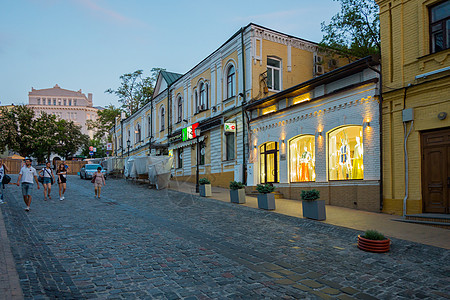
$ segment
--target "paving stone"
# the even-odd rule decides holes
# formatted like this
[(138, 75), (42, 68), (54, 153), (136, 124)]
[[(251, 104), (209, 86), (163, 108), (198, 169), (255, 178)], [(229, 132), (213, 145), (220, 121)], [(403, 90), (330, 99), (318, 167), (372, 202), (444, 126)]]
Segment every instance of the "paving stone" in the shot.
[(298, 281), (306, 278), (306, 277), (302, 275), (298, 275), (294, 274), (293, 275), (289, 275), (286, 277), (294, 281)]
[(270, 277), (275, 278), (283, 278), (283, 276), (279, 274), (272, 272), (265, 272), (263, 273)]
[(300, 281), (300, 283), (307, 286), (311, 288), (315, 288), (315, 289), (323, 287), (323, 284), (319, 283), (316, 281), (308, 279)]
[(311, 292), (311, 293), (317, 296), (321, 299), (328, 300), (332, 299), (334, 298), (330, 296), (323, 293), (319, 291), (314, 290), (312, 291)]
[(354, 300), (357, 299), (350, 296), (345, 294), (340, 294), (342, 295), (337, 296), (337, 299), (344, 300)]
[(295, 282), (289, 279), (281, 279), (273, 281), (278, 284), (286, 285), (290, 285), (295, 284)]
[(359, 291), (351, 287), (343, 287), (345, 288), (341, 288), (340, 290), (345, 293), (348, 294), (353, 295), (359, 292)]
[(337, 295), (341, 293), (339, 290), (332, 288), (326, 287), (326, 288), (319, 290), (323, 293), (331, 295)]

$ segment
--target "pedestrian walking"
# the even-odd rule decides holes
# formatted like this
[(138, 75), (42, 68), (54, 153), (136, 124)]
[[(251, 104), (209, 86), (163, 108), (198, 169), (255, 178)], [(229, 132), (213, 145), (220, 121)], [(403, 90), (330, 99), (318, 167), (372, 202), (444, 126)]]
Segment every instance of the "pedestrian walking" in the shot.
[(90, 181), (94, 183), (94, 185), (95, 197), (100, 198), (101, 189), (103, 185), (106, 185), (105, 178), (102, 172), (101, 173), (102, 168), (100, 167), (98, 167), (96, 173), (94, 173), (92, 181)]
[(32, 161), (30, 158), (26, 158), (25, 161), (25, 165), (20, 171), (18, 179), (16, 185), (18, 186), (22, 185), (22, 192), (24, 201), (27, 207), (24, 209), (29, 212), (32, 198), (31, 194), (33, 186), (33, 178), (37, 184), (37, 188), (40, 189), (36, 169), (30, 165)]
[(3, 178), (5, 174), (6, 176), (6, 171), (10, 172), (9, 171), (5, 164), (4, 164), (2, 159), (0, 157), (0, 204), (3, 204), (4, 202), (4, 191), (5, 187), (3, 183)]
[(64, 163), (61, 163), (58, 168), (57, 171), (56, 175), (58, 175), (58, 179), (59, 191), (60, 201), (64, 200), (65, 199), (64, 194), (66, 190), (66, 186), (67, 178), (66, 180), (67, 172)]
[(51, 168), (51, 164), (50, 162), (46, 162), (46, 166), (42, 169), (39, 172), (39, 176), (43, 179), (42, 184), (44, 188), (44, 200), (47, 201), (47, 195), (49, 200), (51, 200), (51, 189), (52, 185), (54, 182), (54, 177), (53, 172)]

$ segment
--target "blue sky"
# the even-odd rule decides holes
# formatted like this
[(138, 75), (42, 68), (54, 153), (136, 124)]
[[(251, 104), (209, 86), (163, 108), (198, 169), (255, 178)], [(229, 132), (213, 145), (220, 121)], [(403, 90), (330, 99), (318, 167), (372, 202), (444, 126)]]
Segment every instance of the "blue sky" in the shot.
[(118, 105), (117, 98), (103, 92), (109, 88), (117, 88), (120, 83), (120, 75), (143, 69), (146, 76), (150, 75), (150, 68), (161, 67), (173, 72), (185, 73), (215, 50), (240, 28), (252, 22), (288, 34), (316, 42), (321, 40), (320, 22), (327, 21), (340, 10), (338, 2), (330, 0), (254, 1), (211, 1), (90, 0), (0, 0), (0, 104), (26, 104), (32, 87), (38, 89), (49, 88), (57, 84), (62, 88), (93, 93), (94, 106)]

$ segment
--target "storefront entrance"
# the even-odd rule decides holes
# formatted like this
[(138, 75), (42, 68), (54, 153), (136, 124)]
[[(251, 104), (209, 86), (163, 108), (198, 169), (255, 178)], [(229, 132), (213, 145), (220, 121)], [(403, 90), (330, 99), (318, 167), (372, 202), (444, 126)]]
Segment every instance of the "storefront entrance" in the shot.
[(422, 134), (422, 186), (423, 212), (428, 213), (450, 213), (450, 208), (449, 204), (450, 200), (450, 129), (445, 129), (436, 131), (428, 132)]
[(279, 164), (278, 157), (279, 151), (277, 142), (269, 142), (260, 146), (260, 179), (261, 183), (275, 183), (279, 182)]

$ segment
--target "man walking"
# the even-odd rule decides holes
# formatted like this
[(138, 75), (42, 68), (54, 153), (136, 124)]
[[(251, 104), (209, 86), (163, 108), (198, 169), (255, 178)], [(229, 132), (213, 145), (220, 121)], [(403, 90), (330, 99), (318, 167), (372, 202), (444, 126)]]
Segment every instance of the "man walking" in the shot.
[(6, 166), (7, 165), (4, 165), (2, 160), (0, 157), (0, 204), (3, 204), (4, 202), (4, 190), (5, 188), (2, 182), (3, 180), (3, 178), (6, 173), (6, 171), (9, 171)]
[(18, 187), (22, 183), (22, 192), (24, 200), (24, 201), (27, 206), (24, 210), (29, 211), (32, 197), (31, 198), (31, 193), (33, 185), (33, 177), (36, 182), (38, 190), (39, 188), (40, 190), (36, 169), (31, 166), (31, 160), (30, 158), (26, 158), (25, 163), (25, 165), (20, 171), (17, 183), (16, 183)]

